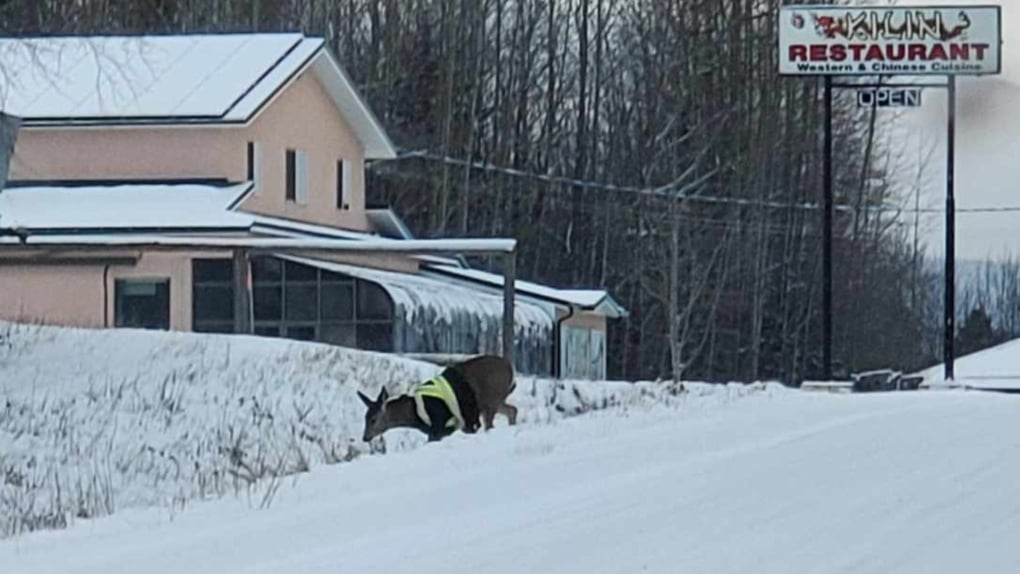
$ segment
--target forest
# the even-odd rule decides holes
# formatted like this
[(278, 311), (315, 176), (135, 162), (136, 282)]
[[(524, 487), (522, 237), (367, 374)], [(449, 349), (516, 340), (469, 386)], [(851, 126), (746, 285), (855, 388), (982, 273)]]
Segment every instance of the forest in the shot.
[[(821, 78), (781, 77), (776, 68), (778, 1), (762, 0), (23, 0), (0, 2), (0, 26), (7, 35), (188, 33), (247, 31), (298, 31), (325, 38), (401, 152), (401, 157), (368, 165), (368, 201), (393, 206), (418, 236), (517, 237), (519, 277), (562, 287), (606, 288), (630, 310), (630, 317), (610, 323), (610, 377), (630, 380), (679, 377), (714, 381), (774, 378), (795, 383), (821, 374), (821, 219), (823, 98)], [(874, 110), (859, 109), (850, 98), (836, 98), (833, 108), (835, 160), (834, 356), (838, 374), (873, 368), (917, 369), (937, 362), (941, 355), (942, 269), (918, 241), (916, 199), (920, 185), (903, 185), (904, 156), (917, 153), (895, 145)], [(977, 289), (958, 298), (961, 317), (975, 308), (1020, 313), (1001, 297), (1019, 299), (1016, 262), (983, 271)], [(1020, 334), (1020, 315), (996, 321), (996, 337)]]

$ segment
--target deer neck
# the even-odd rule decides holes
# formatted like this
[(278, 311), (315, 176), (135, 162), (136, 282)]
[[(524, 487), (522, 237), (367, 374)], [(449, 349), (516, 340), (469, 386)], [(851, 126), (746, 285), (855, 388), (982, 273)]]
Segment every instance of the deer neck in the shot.
[(417, 414), (414, 398), (408, 395), (404, 395), (393, 399), (387, 403), (386, 407), (389, 423), (388, 428), (409, 428), (421, 430), (425, 427), (424, 423)]

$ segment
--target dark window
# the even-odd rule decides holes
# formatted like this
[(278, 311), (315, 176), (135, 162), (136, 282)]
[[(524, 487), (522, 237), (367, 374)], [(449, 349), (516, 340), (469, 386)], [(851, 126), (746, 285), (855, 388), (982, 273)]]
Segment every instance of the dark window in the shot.
[(280, 329), (279, 325), (256, 325), (253, 330), (255, 335), (261, 336), (276, 337), (280, 337)]
[(232, 260), (224, 259), (193, 259), (193, 280), (197, 283), (218, 282), (227, 283), (231, 283), (233, 278), (232, 273), (233, 267)]
[(341, 323), (339, 324), (325, 324), (320, 327), (320, 341), (331, 344), (348, 347), (357, 347), (357, 341), (354, 323)]
[(285, 184), (286, 190), (286, 200), (292, 202), (296, 201), (296, 192), (297, 188), (296, 181), (296, 154), (295, 150), (288, 149), (286, 152), (286, 180)]
[(232, 321), (230, 322), (204, 322), (193, 324), (193, 331), (199, 333), (212, 333), (229, 334), (234, 333), (235, 327)]
[(387, 352), (393, 350), (393, 303), (388, 294), (378, 285), (342, 274), (323, 270), (296, 262), (267, 257), (252, 258), (253, 276), (254, 333), (266, 336), (279, 336), (303, 340), (315, 340), (337, 345)]
[(321, 315), (323, 320), (349, 320), (354, 318), (354, 288), (352, 283), (324, 283), (321, 284)]
[(195, 284), (193, 291), (193, 308), (194, 320), (196, 324), (207, 321), (216, 321), (233, 322), (233, 291), (232, 286), (206, 285)]
[(234, 299), (233, 276), (233, 261), (229, 259), (192, 259), (192, 329), (197, 332), (209, 332), (228, 333), (234, 331)]
[(357, 307), (357, 316), (359, 320), (364, 319), (389, 319), (391, 312), (391, 301), (385, 291), (379, 285), (360, 280), (357, 283), (358, 298)]
[(168, 330), (170, 325), (169, 279), (162, 278), (158, 279), (118, 279), (115, 283), (115, 325), (119, 327)]
[(303, 325), (299, 326), (287, 326), (285, 337), (305, 341), (315, 341), (315, 331), (316, 331), (314, 326), (308, 326)]
[(358, 324), (356, 329), (357, 347), (361, 349), (385, 352), (389, 352), (393, 350), (393, 331), (392, 324), (388, 322), (382, 323), (362, 323)]
[(253, 309), (255, 321), (280, 321), (283, 315), (282, 310), (282, 287), (279, 285), (261, 285), (256, 283), (253, 289)]
[(254, 181), (255, 177), (255, 143), (250, 141), (247, 144), (247, 170), (246, 172), (248, 181)]
[(317, 288), (316, 284), (304, 285), (293, 285), (288, 283), (285, 288), (286, 296), (286, 302), (284, 312), (284, 319), (287, 321), (317, 321), (318, 311)]
[(293, 262), (287, 260), (286, 265), (286, 282), (315, 282), (318, 278), (318, 270), (314, 267)]
[(254, 257), (251, 261), (253, 277), (253, 281), (257, 283), (278, 283), (282, 281), (282, 267), (283, 261), (279, 259), (270, 257)]

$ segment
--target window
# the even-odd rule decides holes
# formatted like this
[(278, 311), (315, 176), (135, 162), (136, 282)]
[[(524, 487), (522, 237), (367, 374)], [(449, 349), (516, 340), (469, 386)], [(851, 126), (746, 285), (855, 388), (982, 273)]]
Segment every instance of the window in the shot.
[(256, 257), (251, 259), (251, 264), (253, 276), (253, 280), (257, 283), (278, 283), (282, 282), (282, 260), (270, 257)]
[(253, 303), (254, 319), (256, 322), (263, 321), (280, 321), (282, 317), (282, 285), (270, 285), (256, 284), (253, 290)]
[(349, 163), (341, 159), (337, 161), (336, 172), (336, 182), (337, 208), (343, 210), (349, 210), (351, 201), (350, 197), (351, 191), (351, 168)]
[(393, 350), (393, 303), (386, 291), (376, 284), (314, 267), (271, 257), (256, 257), (252, 259), (253, 279), (254, 329), (256, 334), (325, 342), (330, 344), (382, 351)]
[(373, 283), (358, 280), (357, 314), (359, 319), (386, 320), (390, 319), (391, 305), (388, 295), (381, 287)]
[(349, 322), (338, 324), (325, 324), (321, 326), (320, 341), (335, 345), (350, 347), (357, 347), (357, 342), (355, 328), (353, 322)]
[(349, 321), (354, 319), (354, 282), (328, 282), (324, 279), (321, 285), (321, 312), (323, 320), (330, 320)]
[(280, 337), (280, 327), (275, 325), (273, 326), (256, 326), (254, 329), (254, 334), (258, 336), (271, 337)]
[(156, 278), (154, 279), (116, 279), (115, 284), (115, 327), (167, 330), (170, 328), (169, 278)]
[(234, 329), (233, 261), (229, 259), (192, 259), (192, 315), (193, 331), (200, 332), (232, 333)]
[(288, 149), (286, 152), (286, 160), (285, 175), (286, 179), (285, 186), (285, 200), (291, 202), (296, 202), (296, 151)]
[(307, 154), (302, 150), (287, 149), (286, 152), (286, 200), (288, 201), (302, 204), (307, 203), (308, 186), (307, 175)]
[(391, 323), (363, 323), (356, 326), (357, 347), (361, 349), (383, 352), (391, 352), (393, 349), (393, 329)]
[(254, 191), (258, 191), (260, 186), (261, 174), (261, 166), (260, 149), (256, 142), (250, 141), (247, 142), (246, 159), (246, 180), (254, 183)]
[(286, 329), (285, 337), (303, 341), (314, 341), (316, 338), (316, 330), (315, 326), (299, 325), (301, 326), (287, 326)]
[(318, 286), (313, 282), (309, 284), (287, 283), (284, 312), (284, 319), (289, 322), (306, 321), (315, 322), (318, 317)]

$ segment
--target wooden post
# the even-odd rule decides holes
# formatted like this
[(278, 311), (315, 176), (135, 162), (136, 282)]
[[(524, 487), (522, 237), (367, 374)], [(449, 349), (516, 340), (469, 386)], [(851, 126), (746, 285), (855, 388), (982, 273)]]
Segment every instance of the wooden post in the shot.
[(234, 333), (248, 334), (252, 332), (251, 309), (251, 299), (248, 281), (250, 259), (248, 249), (233, 249), (233, 280), (234, 302)]
[(503, 327), (502, 356), (513, 364), (514, 360), (514, 303), (516, 272), (516, 249), (507, 253), (503, 257), (504, 286), (503, 293)]

